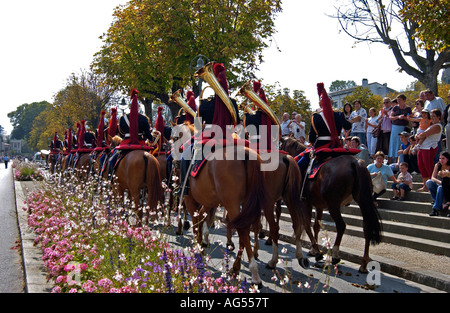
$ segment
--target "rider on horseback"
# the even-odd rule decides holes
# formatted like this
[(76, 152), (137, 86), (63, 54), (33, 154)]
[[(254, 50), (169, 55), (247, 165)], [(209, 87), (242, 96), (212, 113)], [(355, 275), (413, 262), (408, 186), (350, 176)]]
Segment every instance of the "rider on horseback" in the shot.
[[(341, 112), (334, 112), (332, 109), (331, 102), (325, 90), (323, 83), (319, 83), (317, 86), (320, 99), (319, 104), (322, 109), (312, 115), (311, 128), (309, 134), (309, 140), (313, 145), (313, 146), (316, 151), (319, 147), (324, 148), (338, 148), (343, 147), (338, 135), (342, 129), (349, 130), (352, 126), (350, 122), (346, 120), (344, 114)], [(310, 151), (306, 152), (296, 157), (299, 158), (298, 164), (302, 173), (303, 174), (310, 163)]]

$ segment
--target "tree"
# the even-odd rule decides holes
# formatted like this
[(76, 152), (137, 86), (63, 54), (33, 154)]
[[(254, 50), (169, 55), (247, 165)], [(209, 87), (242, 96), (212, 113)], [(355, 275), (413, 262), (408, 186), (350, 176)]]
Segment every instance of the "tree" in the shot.
[(353, 81), (346, 81), (340, 80), (336, 80), (332, 82), (329, 89), (330, 92), (333, 92), (346, 89), (352, 88), (357, 86), (355, 82)]
[(419, 47), (433, 49), (440, 51), (444, 50), (450, 46), (450, 2), (446, 0), (409, 0), (404, 2), (404, 7), (399, 11), (404, 21), (415, 21), (417, 26), (413, 35), (419, 42)]
[(13, 127), (13, 129), (11, 133), (11, 137), (17, 139), (23, 139), (27, 140), (29, 136), (32, 126), (34, 119), (43, 111), (47, 109), (52, 105), (46, 101), (39, 102), (34, 102), (30, 104), (23, 104), (16, 108), (16, 110), (8, 113), (7, 115)]
[(151, 102), (158, 99), (170, 106), (173, 116), (180, 108), (174, 103), (169, 103), (169, 95), (180, 88), (191, 86), (195, 94), (199, 94), (198, 87), (195, 83), (190, 65), (198, 54), (206, 55), (210, 60), (224, 63), (227, 69), (227, 77), (231, 88), (242, 85), (248, 78), (254, 78), (253, 72), (257, 69), (257, 65), (262, 62), (262, 51), (267, 45), (267, 41), (275, 31), (273, 19), (276, 14), (281, 11), (281, 1), (247, 0), (230, 0), (226, 1), (216, 0), (131, 0), (127, 5), (118, 7), (114, 13), (114, 20), (107, 33), (102, 36), (103, 45), (100, 51), (95, 54), (92, 67), (96, 73), (104, 74), (109, 84), (127, 94), (135, 87), (139, 92), (139, 99), (144, 104), (147, 116), (151, 116)]
[[(416, 78), (426, 86), (438, 94), (438, 88), (437, 77), (440, 70), (450, 66), (450, 49), (448, 46), (440, 51), (434, 49), (432, 43), (428, 44), (427, 40), (431, 40), (428, 36), (418, 37), (414, 38), (416, 31), (420, 25), (421, 21), (416, 20), (414, 16), (406, 15), (403, 19), (399, 12), (408, 8), (404, 5), (409, 1), (397, 0), (348, 0), (337, 9), (337, 17), (342, 29), (347, 34), (359, 42), (381, 43), (388, 46), (391, 50), (397, 62), (400, 67), (399, 71), (404, 71), (408, 74)], [(444, 26), (442, 31), (448, 33), (448, 16), (443, 22)], [(418, 6), (424, 6), (427, 1), (420, 1), (416, 0)], [(448, 1), (444, 0), (444, 7), (448, 7)]]
[(358, 100), (361, 102), (361, 106), (368, 112), (371, 107), (373, 107), (378, 111), (381, 107), (383, 104), (382, 97), (377, 95), (374, 95), (370, 89), (369, 88), (365, 88), (361, 86), (357, 86), (351, 95), (344, 97), (343, 102), (345, 103), (347, 102), (353, 104), (354, 100)]

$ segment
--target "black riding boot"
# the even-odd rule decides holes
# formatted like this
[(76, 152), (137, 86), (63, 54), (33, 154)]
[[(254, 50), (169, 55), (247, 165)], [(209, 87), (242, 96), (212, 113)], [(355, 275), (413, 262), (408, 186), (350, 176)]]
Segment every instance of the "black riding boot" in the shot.
[[(186, 176), (189, 168), (190, 160), (186, 160), (182, 159), (180, 165), (180, 184), (179, 188), (175, 194), (176, 196), (180, 196)], [(189, 192), (189, 184), (188, 186), (189, 180), (186, 181), (186, 187), (185, 185), (183, 196), (187, 196)]]

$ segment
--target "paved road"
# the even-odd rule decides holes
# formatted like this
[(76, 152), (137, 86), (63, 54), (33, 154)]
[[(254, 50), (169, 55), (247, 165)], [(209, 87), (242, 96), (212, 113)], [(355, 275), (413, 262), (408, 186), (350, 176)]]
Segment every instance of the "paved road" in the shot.
[(7, 170), (2, 162), (0, 165), (0, 293), (20, 293), (24, 292), (24, 276), (22, 266), (22, 259), (18, 249), (12, 249), (18, 245), (17, 241), (19, 238), (15, 201), (15, 193), (12, 175), (11, 162), (9, 162)]

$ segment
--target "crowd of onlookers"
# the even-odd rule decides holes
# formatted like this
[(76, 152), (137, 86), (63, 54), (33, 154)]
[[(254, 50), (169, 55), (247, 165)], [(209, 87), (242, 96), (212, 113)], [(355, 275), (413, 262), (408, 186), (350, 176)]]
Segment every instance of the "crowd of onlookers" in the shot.
[[(374, 193), (374, 200), (386, 191), (388, 180), (394, 182), (392, 187), (394, 194), (392, 200), (404, 201), (406, 193), (413, 189), (412, 176), (419, 173), (422, 177), (423, 184), (417, 191), (430, 193), (433, 200), (433, 211), (429, 215), (446, 215), (450, 205), (450, 139), (446, 142), (450, 135), (450, 104), (446, 105), (443, 99), (434, 95), (433, 91), (428, 89), (420, 92), (420, 98), (415, 101), (414, 109), (406, 104), (406, 96), (402, 94), (398, 95), (396, 99), (384, 98), (382, 108), (378, 111), (374, 108), (370, 108), (368, 112), (362, 106), (361, 102), (357, 100), (352, 104), (346, 103), (343, 107), (343, 113), (348, 121), (352, 123), (351, 130), (342, 130), (341, 134), (345, 147), (361, 149), (361, 153), (355, 156), (365, 161), (373, 178), (379, 175), (383, 176), (384, 186), (383, 190)], [(283, 135), (289, 135), (306, 142), (305, 125), (300, 114), (293, 112), (290, 120), (288, 113), (284, 113), (283, 118), (284, 124)], [(448, 97), (450, 102), (450, 91)]]

